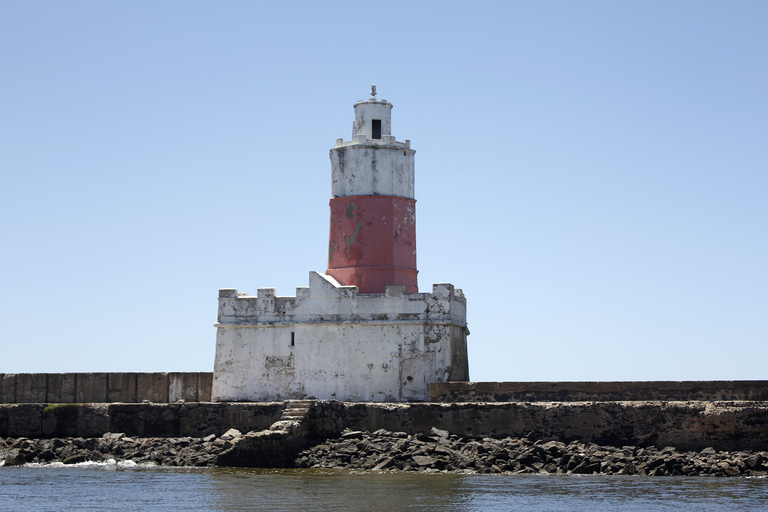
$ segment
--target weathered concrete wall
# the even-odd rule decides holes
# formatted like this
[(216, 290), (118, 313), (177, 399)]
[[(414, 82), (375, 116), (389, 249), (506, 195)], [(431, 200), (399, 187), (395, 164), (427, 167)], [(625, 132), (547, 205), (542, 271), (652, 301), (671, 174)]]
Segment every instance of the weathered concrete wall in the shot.
[(332, 197), (341, 197), (364, 195), (380, 195), (395, 196), (414, 199), (415, 151), (410, 148), (410, 143), (395, 142), (394, 137), (386, 137), (382, 140), (367, 140), (359, 136), (348, 142), (337, 142), (335, 148), (330, 151), (332, 167)]
[(190, 402), (206, 402), (211, 400), (212, 372), (196, 372), (190, 373), (178, 372), (176, 373), (80, 373), (0, 374), (0, 403), (40, 403), (44, 404), (85, 403), (112, 403), (116, 402), (131, 403), (147, 401), (158, 403), (165, 403), (183, 400)]
[[(432, 402), (565, 402), (588, 401), (768, 401), (768, 381), (649, 381), (645, 382), (435, 382), (430, 385)], [(190, 373), (98, 373), (0, 374), (0, 403), (33, 403), (54, 404), (83, 403), (134, 403), (146, 400), (157, 403), (172, 403), (182, 400), (189, 402), (211, 402), (212, 372), (195, 372)], [(462, 333), (457, 333), (458, 340), (452, 346), (465, 349)], [(464, 352), (453, 355), (452, 360), (466, 360)]]
[(433, 426), (461, 435), (529, 437), (534, 440), (587, 441), (605, 445), (674, 446), (681, 450), (700, 450), (709, 446), (719, 450), (768, 450), (768, 402), (735, 402), (607, 402), (513, 403), (395, 404), (347, 404), (323, 403), (333, 411), (316, 413), (318, 423), (325, 429), (335, 429), (333, 422), (339, 422), (349, 429), (374, 431), (380, 428), (411, 433), (426, 432)]
[[(411, 433), (428, 432), (433, 426), (460, 435), (526, 437), (533, 440), (581, 441), (614, 446), (673, 446), (680, 450), (700, 450), (708, 446), (720, 450), (768, 450), (768, 402), (744, 401), (700, 402), (592, 402), (526, 403), (345, 403), (333, 401), (317, 401), (305, 421), (307, 439), (318, 441), (337, 436), (344, 428), (373, 431), (381, 429)], [(69, 405), (21, 404), (0, 406), (0, 437), (98, 437), (107, 432), (120, 432), (137, 437), (202, 437), (209, 434), (221, 435), (232, 427), (244, 432), (264, 430), (280, 419), (286, 403), (95, 404)]]
[(234, 289), (220, 290), (212, 399), (216, 401), (253, 401), (299, 399), (330, 399), (350, 401), (412, 401), (429, 399), (429, 383), (433, 381), (467, 379), (466, 340), (466, 301), (461, 291), (448, 284), (435, 284), (431, 293), (403, 293), (403, 286), (389, 286), (384, 294), (358, 294), (356, 287), (339, 285), (333, 278), (311, 271), (308, 288), (298, 288), (296, 297), (277, 297), (273, 289), (259, 289), (257, 297), (239, 293)]
[(749, 400), (768, 401), (768, 381), (640, 381), (634, 382), (625, 382), (435, 382), (430, 385), (431, 402), (563, 402), (586, 401), (698, 401)]
[(245, 432), (267, 428), (279, 419), (284, 407), (283, 402), (255, 403), (209, 403), (162, 404), (142, 403), (125, 404), (121, 403), (57, 404), (17, 404), (0, 406), (0, 437), (27, 437), (31, 438), (72, 437), (99, 437), (108, 432), (119, 432), (138, 437), (203, 437), (210, 434), (221, 435), (231, 427)]

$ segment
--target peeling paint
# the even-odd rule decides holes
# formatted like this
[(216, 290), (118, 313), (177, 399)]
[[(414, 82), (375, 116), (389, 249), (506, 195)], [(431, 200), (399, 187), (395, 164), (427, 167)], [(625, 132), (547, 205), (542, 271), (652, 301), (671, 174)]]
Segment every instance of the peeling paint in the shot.
[(265, 356), (265, 367), (268, 368), (293, 367), (293, 357), (289, 356)]
[(360, 222), (356, 222), (354, 231), (351, 236), (345, 237), (346, 253), (347, 262), (348, 261), (362, 257), (362, 255), (353, 254), (352, 249), (352, 244), (359, 238), (360, 230), (363, 226)]

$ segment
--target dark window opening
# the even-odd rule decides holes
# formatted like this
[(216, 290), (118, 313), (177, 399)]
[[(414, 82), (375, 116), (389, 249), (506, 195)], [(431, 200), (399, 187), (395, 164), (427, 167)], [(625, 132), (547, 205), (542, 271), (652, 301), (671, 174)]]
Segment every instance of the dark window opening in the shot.
[(295, 346), (295, 332), (291, 332), (291, 346)]
[(381, 120), (376, 119), (372, 119), (372, 138), (375, 139), (381, 139)]

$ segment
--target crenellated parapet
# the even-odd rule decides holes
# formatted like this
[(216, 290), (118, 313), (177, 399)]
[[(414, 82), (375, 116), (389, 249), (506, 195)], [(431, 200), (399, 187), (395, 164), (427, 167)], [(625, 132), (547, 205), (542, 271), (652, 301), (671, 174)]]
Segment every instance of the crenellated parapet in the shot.
[(275, 288), (259, 288), (256, 297), (239, 292), (235, 289), (222, 289), (219, 293), (219, 310), (217, 327), (225, 327), (229, 325), (276, 325), (290, 323), (347, 323), (364, 322), (368, 324), (394, 325), (418, 322), (441, 322), (466, 327), (466, 300), (462, 291), (447, 283), (434, 284), (432, 293), (404, 293), (404, 285), (388, 285), (384, 294), (359, 294), (357, 286), (342, 286), (331, 276), (310, 271), (310, 286), (296, 288), (296, 296), (277, 296)]

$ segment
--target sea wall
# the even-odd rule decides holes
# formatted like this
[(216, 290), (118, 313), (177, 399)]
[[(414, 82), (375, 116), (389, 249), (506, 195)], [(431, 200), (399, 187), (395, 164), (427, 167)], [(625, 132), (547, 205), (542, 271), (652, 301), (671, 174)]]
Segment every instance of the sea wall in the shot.
[(38, 373), (0, 374), (0, 403), (32, 403), (53, 404), (76, 403), (134, 403), (146, 401), (157, 403), (172, 403), (182, 400), (189, 402), (206, 402), (211, 401), (212, 372), (157, 372), (155, 373)]
[[(315, 443), (336, 436), (345, 429), (375, 431), (380, 429), (411, 434), (429, 431), (434, 427), (459, 435), (498, 437), (509, 436), (538, 440), (577, 441), (616, 446), (673, 446), (682, 450), (700, 450), (709, 446), (719, 450), (768, 450), (768, 402), (746, 401), (698, 402), (601, 402), (517, 403), (347, 403), (332, 401), (315, 401), (304, 421), (307, 437)], [(57, 437), (99, 437), (108, 432), (118, 432), (135, 437), (201, 437), (212, 434), (220, 435), (232, 428), (245, 432), (267, 429), (280, 419), (287, 403), (265, 403), (91, 404), (20, 404), (0, 406), (0, 437), (52, 438)]]
[(220, 435), (230, 428), (246, 431), (263, 429), (268, 427), (279, 419), (284, 408), (283, 402), (263, 403), (206, 403), (162, 404), (140, 403), (132, 404), (116, 403), (62, 404), (20, 404), (0, 406), (0, 437), (52, 438), (65, 437), (100, 437), (107, 432), (117, 432), (136, 437), (202, 437), (212, 434)]
[[(604, 445), (673, 446), (685, 450), (699, 450), (709, 446), (719, 450), (768, 450), (768, 402), (679, 402), (638, 401), (634, 402), (568, 402), (413, 404), (344, 404), (343, 417), (348, 428), (373, 431), (380, 428), (411, 433), (428, 432), (431, 426), (459, 435), (524, 437), (542, 441), (556, 440), (567, 443), (572, 441), (591, 442)], [(335, 417), (332, 413), (323, 417)]]
[[(588, 401), (722, 401), (727, 400), (768, 401), (768, 381), (660, 381), (618, 382), (467, 382), (454, 381), (430, 383), (430, 398), (431, 402), (565, 402)], [(0, 404), (27, 403), (61, 404), (66, 403), (138, 403), (148, 401), (153, 403), (200, 402), (211, 402), (212, 372), (158, 372), (154, 373), (68, 373), (0, 374)]]
[(768, 381), (748, 381), (638, 381), (590, 382), (435, 382), (430, 384), (430, 397), (432, 402), (565, 402), (588, 401), (722, 401), (727, 400), (768, 401)]

